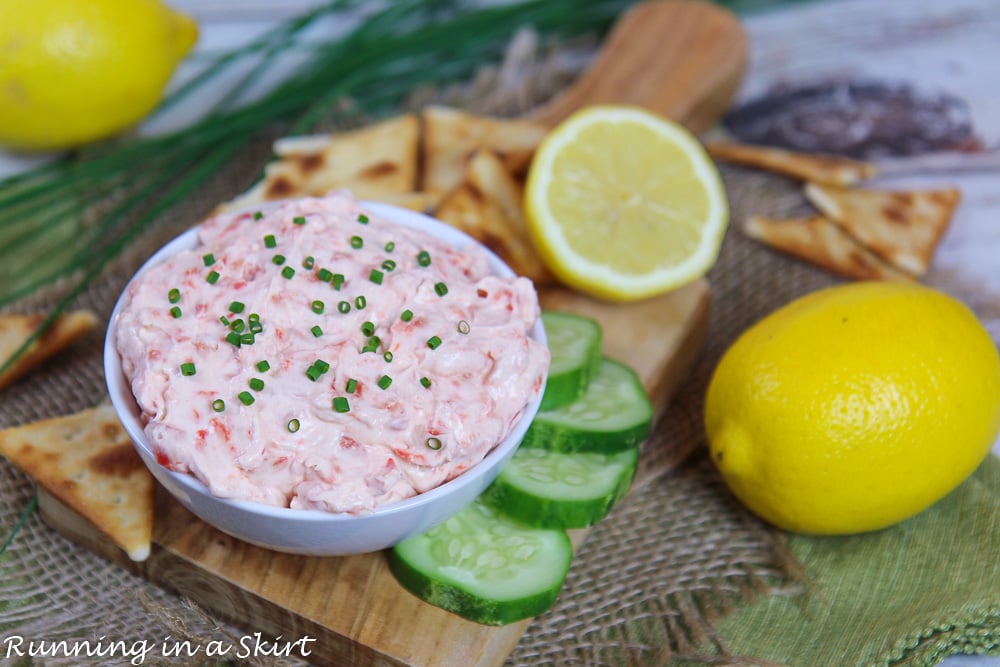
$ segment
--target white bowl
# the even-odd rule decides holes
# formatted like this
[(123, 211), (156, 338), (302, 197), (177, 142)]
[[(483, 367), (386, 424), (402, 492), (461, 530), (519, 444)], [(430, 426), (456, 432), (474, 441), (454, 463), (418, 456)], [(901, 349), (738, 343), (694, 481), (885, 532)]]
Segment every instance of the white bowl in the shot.
[[(507, 438), (500, 443), (479, 463), (449, 482), (411, 498), (384, 506), (367, 515), (352, 515), (276, 507), (250, 501), (223, 499), (213, 495), (203, 483), (191, 475), (172, 471), (158, 464), (144, 431), (139, 408), (121, 368), (121, 361), (114, 342), (116, 325), (122, 302), (121, 296), (110, 319), (104, 346), (104, 367), (110, 399), (141, 458), (154, 476), (181, 504), (201, 519), (234, 537), (265, 548), (304, 555), (333, 556), (370, 552), (386, 548), (443, 522), (475, 499), (493, 480), (515, 451), (539, 408), (540, 396), (529, 404)], [(393, 222), (425, 231), (458, 247), (478, 244), (475, 240), (454, 228), (424, 215), (389, 205), (365, 202), (364, 206), (377, 215)], [(192, 228), (164, 246), (139, 269), (137, 275), (178, 252), (197, 247), (197, 228)], [(514, 271), (487, 249), (493, 273), (505, 277), (515, 276)], [(529, 334), (543, 345), (547, 339), (540, 319)]]

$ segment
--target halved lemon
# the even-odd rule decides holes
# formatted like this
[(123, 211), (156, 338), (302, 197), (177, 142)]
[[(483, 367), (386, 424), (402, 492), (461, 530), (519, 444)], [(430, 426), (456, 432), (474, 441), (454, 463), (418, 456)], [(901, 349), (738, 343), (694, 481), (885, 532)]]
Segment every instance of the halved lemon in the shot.
[(525, 206), (530, 234), (542, 258), (557, 277), (571, 287), (600, 298), (617, 301), (637, 300), (672, 290), (704, 275), (716, 260), (728, 221), (728, 204), (717, 169), (697, 139), (682, 126), (636, 106), (591, 106), (575, 113), (552, 130), (539, 147), (532, 162), (525, 191)]

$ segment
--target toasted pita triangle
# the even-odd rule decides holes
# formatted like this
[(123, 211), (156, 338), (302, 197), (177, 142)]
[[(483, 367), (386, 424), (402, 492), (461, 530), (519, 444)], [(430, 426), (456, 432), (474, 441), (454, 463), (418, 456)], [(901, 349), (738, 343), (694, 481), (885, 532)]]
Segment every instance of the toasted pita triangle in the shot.
[(915, 281), (912, 276), (895, 268), (867, 249), (832, 221), (822, 216), (779, 220), (753, 216), (746, 222), (744, 230), (747, 235), (785, 253), (845, 277), (864, 280)]
[[(62, 350), (81, 336), (95, 327), (97, 323), (97, 316), (89, 311), (75, 311), (58, 317), (52, 325), (22, 353), (20, 357), (0, 375), (0, 389), (6, 387), (50, 357)], [(47, 317), (43, 315), (31, 315), (5, 314), (0, 316), (0, 366), (10, 359), (34, 333)]]
[(154, 482), (151, 475), (135, 451), (130, 440), (111, 406), (104, 405), (68, 416), (40, 421), (0, 431), (0, 452), (59, 500), (92, 523), (137, 561), (146, 559), (150, 552), (153, 517)]
[(937, 247), (952, 218), (954, 211), (960, 200), (960, 190), (954, 189), (896, 191), (859, 189), (846, 190), (810, 183), (805, 186), (806, 197), (825, 215), (838, 224), (876, 254), (897, 267), (918, 276), (924, 275), (928, 270)]
[(873, 164), (837, 156), (795, 152), (772, 147), (724, 142), (711, 142), (705, 145), (707, 150), (715, 160), (776, 172), (795, 179), (835, 186), (844, 187), (855, 185), (871, 178), (876, 174), (877, 168)]

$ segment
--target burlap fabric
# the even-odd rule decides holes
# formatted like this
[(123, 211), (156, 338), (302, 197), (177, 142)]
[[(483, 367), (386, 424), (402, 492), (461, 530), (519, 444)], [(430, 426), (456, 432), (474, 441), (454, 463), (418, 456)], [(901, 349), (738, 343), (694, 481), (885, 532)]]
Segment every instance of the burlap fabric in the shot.
[[(711, 371), (723, 350), (752, 322), (796, 296), (834, 282), (829, 275), (771, 253), (743, 237), (734, 224), (711, 275), (713, 300), (709, 334), (693, 372), (663, 415), (646, 447), (654, 450), (662, 474), (645, 480), (608, 518), (588, 534), (554, 610), (535, 620), (509, 659), (508, 665), (585, 665), (664, 664), (671, 658), (689, 657), (698, 646), (716, 643), (712, 624), (736, 604), (761, 595), (797, 587), (795, 564), (788, 559), (780, 537), (745, 512), (728, 494), (705, 457), (701, 421), (703, 395)], [(0, 636), (17, 635), (51, 640), (192, 638), (197, 641), (230, 640), (244, 632), (211, 618), (192, 605), (110, 565), (47, 528), (35, 513), (29, 516), (0, 560)], [(0, 427), (88, 408), (103, 396), (102, 329), (0, 395)], [(80, 297), (76, 305), (92, 309), (105, 320), (128, 277), (151, 252), (210, 210), (214, 204), (248, 188), (268, 154), (266, 140), (252, 145), (192, 199), (163, 216)], [(419, 97), (462, 101), (479, 110), (513, 113), (542, 99), (567, 79), (551, 72), (579, 69), (587, 60), (571, 49), (531, 66), (529, 78), (509, 76), (511, 68), (525, 68), (525, 57), (511, 59), (503, 70), (488, 72), (457, 98), (454, 90)], [(750, 213), (783, 214), (804, 206), (796, 186), (779, 178), (741, 170), (723, 170), (734, 222)], [(29, 479), (0, 459), (0, 540), (10, 534), (35, 493)], [(38, 311), (50, 305), (60, 290), (50, 290), (19, 303), (16, 310)], [(43, 664), (81, 664), (72, 659), (51, 659)], [(157, 664), (155, 652), (143, 664)], [(129, 664), (121, 658), (105, 664)]]

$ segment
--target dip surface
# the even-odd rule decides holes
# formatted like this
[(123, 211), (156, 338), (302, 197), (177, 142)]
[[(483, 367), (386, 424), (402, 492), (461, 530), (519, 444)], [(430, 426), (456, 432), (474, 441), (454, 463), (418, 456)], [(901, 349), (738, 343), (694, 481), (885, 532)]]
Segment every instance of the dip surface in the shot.
[(337, 194), (322, 198), (291, 201), (257, 212), (218, 215), (199, 227), (199, 248), (179, 253), (142, 273), (128, 286), (117, 323), (116, 347), (145, 422), (145, 432), (159, 463), (173, 470), (193, 474), (218, 496), (288, 507), (342, 513), (363, 513), (439, 486), (482, 460), (508, 434), (528, 404), (539, 396), (548, 370), (549, 350), (528, 335), (540, 314), (536, 292), (528, 279), (493, 276), (487, 254), (474, 244), (458, 249), (428, 234), (378, 218), (347, 195)]

